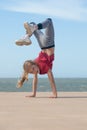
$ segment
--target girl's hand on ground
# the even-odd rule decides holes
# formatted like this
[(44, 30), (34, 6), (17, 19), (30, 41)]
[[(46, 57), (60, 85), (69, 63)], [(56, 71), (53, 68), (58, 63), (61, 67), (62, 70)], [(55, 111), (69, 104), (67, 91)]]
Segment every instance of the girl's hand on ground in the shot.
[(48, 98), (57, 98), (57, 96), (51, 96)]
[(34, 94), (30, 94), (32, 95), (24, 96), (30, 98), (31, 97), (35, 97), (35, 95)]

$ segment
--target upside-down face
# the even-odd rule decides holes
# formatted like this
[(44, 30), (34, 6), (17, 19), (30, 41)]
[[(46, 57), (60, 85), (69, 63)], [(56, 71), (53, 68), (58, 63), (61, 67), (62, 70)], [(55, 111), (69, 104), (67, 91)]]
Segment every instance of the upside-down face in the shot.
[(39, 73), (39, 68), (34, 62), (30, 61), (25, 61), (24, 66), (23, 66), (25, 71), (28, 73), (34, 74)]

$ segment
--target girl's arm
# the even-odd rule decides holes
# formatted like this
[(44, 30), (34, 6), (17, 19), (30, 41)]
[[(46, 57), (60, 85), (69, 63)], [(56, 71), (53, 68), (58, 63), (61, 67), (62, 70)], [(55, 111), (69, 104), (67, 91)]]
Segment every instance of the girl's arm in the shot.
[(52, 90), (53, 92), (53, 96), (51, 97), (56, 98), (57, 98), (57, 93), (56, 86), (53, 74), (51, 70), (49, 70), (47, 74), (48, 74), (48, 76)]
[(37, 88), (38, 77), (37, 74), (34, 74), (32, 85), (32, 89), (34, 97), (36, 96), (36, 92)]
[(35, 97), (36, 95), (37, 85), (38, 79), (37, 74), (34, 74), (32, 85), (32, 92), (34, 92), (30, 95), (25, 97)]

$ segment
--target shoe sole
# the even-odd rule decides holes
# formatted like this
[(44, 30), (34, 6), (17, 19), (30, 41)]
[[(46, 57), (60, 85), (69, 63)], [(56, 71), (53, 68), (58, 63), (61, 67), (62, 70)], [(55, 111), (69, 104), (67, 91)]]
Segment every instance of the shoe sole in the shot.
[(17, 44), (15, 45), (21, 46), (26, 45), (30, 45), (31, 43), (32, 42), (20, 41), (22, 42), (19, 41), (14, 42)]
[(27, 32), (29, 35), (30, 37), (32, 34), (32, 33), (30, 25), (26, 22), (24, 23), (24, 27), (27, 31)]

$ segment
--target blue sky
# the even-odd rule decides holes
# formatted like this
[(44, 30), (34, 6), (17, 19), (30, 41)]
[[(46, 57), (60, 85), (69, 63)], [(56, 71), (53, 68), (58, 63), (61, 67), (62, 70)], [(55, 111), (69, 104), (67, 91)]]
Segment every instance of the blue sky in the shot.
[(22, 66), (25, 60), (29, 59), (33, 59), (39, 55), (37, 54), (41, 51), (36, 40), (34, 36), (31, 37), (32, 42), (33, 44), (29, 46), (24, 46), (20, 47), (15, 45), (15, 40), (20, 38), (21, 37), (25, 34), (25, 30), (22, 24), (26, 21), (30, 21), (28, 22), (34, 21), (37, 23), (42, 21), (49, 17), (51, 17), (53, 20), (55, 31), (55, 42), (56, 46), (55, 51), (55, 59), (53, 68), (53, 72), (55, 77), (87, 77), (87, 1), (85, 0), (50, 0), (43, 0), (45, 1), (37, 0), (5, 0), (1, 0), (0, 3), (0, 35), (1, 39), (0, 44), (0, 77), (19, 77), (22, 73), (23, 71)]

